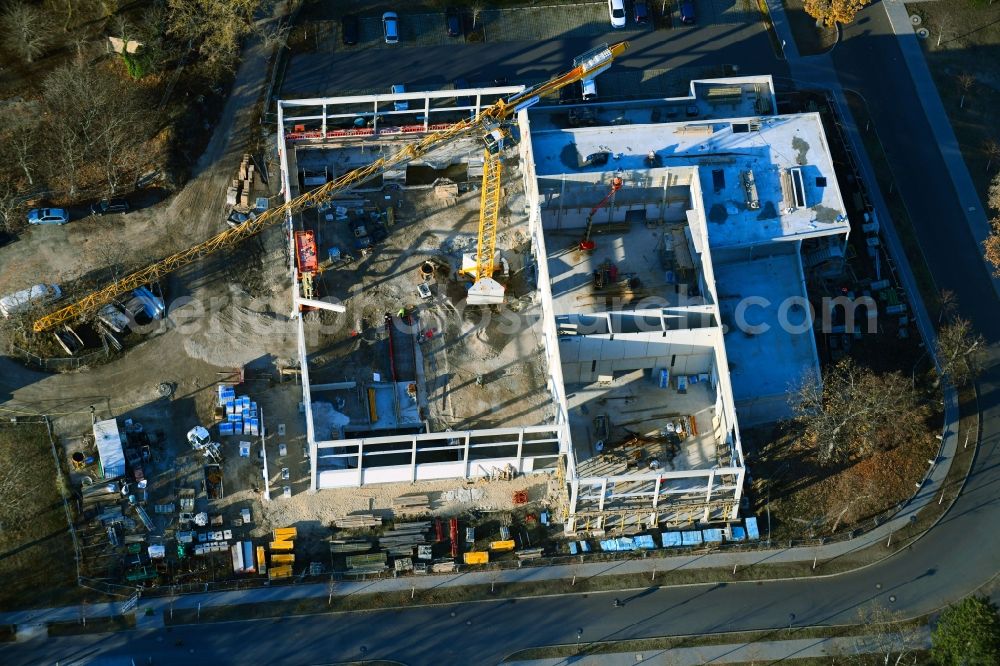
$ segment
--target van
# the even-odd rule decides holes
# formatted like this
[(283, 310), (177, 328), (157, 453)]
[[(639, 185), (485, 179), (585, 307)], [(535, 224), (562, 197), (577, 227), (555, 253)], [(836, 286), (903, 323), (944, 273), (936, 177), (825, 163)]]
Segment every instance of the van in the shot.
[(62, 296), (61, 288), (57, 285), (38, 284), (0, 298), (0, 314), (5, 318), (27, 311), (33, 306), (53, 302)]
[(592, 78), (581, 80), (582, 92), (582, 97), (583, 101), (591, 101), (597, 98), (596, 81)]
[(386, 44), (395, 44), (399, 42), (398, 21), (398, 15), (394, 12), (389, 11), (384, 13), (382, 18), (384, 33), (384, 40)]

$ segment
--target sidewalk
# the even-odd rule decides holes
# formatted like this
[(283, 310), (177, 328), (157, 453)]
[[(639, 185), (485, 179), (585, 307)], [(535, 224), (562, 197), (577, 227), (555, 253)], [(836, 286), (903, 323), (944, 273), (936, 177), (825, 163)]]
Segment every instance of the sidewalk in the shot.
[[(571, 664), (579, 666), (629, 666), (637, 664), (669, 664), (673, 666), (699, 666), (703, 664), (715, 664), (765, 662), (778, 662), (788, 659), (823, 658), (880, 652), (882, 645), (872, 637), (839, 637), (835, 638), (811, 638), (737, 644), (729, 644), (649, 650), (521, 661), (503, 662), (512, 666), (567, 666)], [(930, 630), (924, 626), (908, 647), (912, 649), (928, 649), (930, 645)]]

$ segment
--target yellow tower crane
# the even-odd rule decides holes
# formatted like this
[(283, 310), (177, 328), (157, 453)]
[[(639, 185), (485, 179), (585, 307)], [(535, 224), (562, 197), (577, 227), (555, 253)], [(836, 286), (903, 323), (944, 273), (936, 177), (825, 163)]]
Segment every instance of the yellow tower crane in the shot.
[(627, 42), (605, 45), (591, 50), (575, 59), (572, 70), (485, 107), (474, 117), (460, 121), (444, 129), (429, 133), (393, 154), (348, 172), (322, 186), (266, 211), (195, 246), (168, 256), (35, 321), (33, 331), (41, 332), (87, 316), (122, 295), (226, 247), (230, 247), (303, 210), (320, 204), (392, 169), (396, 169), (457, 138), (478, 131), (486, 144), (486, 161), (477, 253), (476, 283), (492, 279), (500, 190), (500, 154), (509, 142), (510, 130), (505, 123), (519, 111), (538, 102), (541, 98), (583, 78), (595, 76), (604, 70), (629, 47)]

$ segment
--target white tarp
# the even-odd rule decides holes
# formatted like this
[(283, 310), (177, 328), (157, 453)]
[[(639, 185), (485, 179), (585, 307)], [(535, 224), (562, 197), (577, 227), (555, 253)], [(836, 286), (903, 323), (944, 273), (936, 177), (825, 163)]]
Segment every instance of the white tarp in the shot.
[(115, 418), (96, 422), (93, 427), (95, 442), (98, 449), (103, 478), (114, 478), (125, 475), (125, 458), (122, 446), (122, 441)]

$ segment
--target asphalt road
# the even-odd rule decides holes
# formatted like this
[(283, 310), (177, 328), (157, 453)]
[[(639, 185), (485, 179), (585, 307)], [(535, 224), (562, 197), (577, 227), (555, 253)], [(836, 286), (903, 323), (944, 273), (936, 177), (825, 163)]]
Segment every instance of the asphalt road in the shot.
[(606, 34), (590, 38), (571, 38), (532, 42), (522, 41), (472, 44), (456, 43), (416, 48), (401, 43), (395, 47), (380, 47), (356, 50), (342, 49), (332, 53), (303, 54), (293, 57), (289, 63), (281, 89), (283, 98), (327, 96), (365, 91), (387, 91), (392, 84), (404, 83), (413, 90), (434, 89), (451, 84), (460, 76), (473, 84), (491, 84), (497, 76), (506, 76), (511, 84), (536, 82), (570, 68), (573, 58), (600, 44), (629, 40), (631, 49), (614, 64), (615, 70), (696, 67), (725, 64), (738, 64), (740, 74), (774, 73), (781, 76), (788, 75), (784, 63), (776, 60), (761, 23), (748, 24), (714, 24), (680, 27), (671, 30), (615, 31), (609, 27)]
[(955, 292), (959, 297), (959, 309), (991, 341), (1000, 340), (1000, 319), (996, 315), (997, 298), (984, 263), (979, 259), (981, 252), (965, 221), (962, 209), (899, 48), (883, 8), (877, 5), (862, 11), (857, 22), (844, 28), (843, 41), (833, 52), (833, 60), (843, 86), (861, 93), (867, 101), (874, 121), (893, 169), (896, 183), (904, 199), (937, 287)]
[[(393, 658), (408, 664), (493, 663), (516, 648), (556, 643), (574, 643), (582, 629), (582, 641), (778, 627), (792, 624), (825, 624), (857, 621), (859, 610), (875, 602), (912, 615), (928, 612), (977, 588), (995, 575), (1000, 547), (1000, 470), (998, 385), (1000, 372), (993, 363), (979, 382), (982, 440), (967, 487), (940, 524), (903, 554), (863, 570), (825, 579), (689, 586), (617, 594), (626, 604), (613, 609), (610, 594), (534, 599), (225, 624), (43, 641), (0, 648), (0, 656), (6, 664), (71, 663), (100, 653), (129, 655), (139, 663), (235, 663), (317, 664), (361, 658)], [(845, 86), (860, 90), (869, 100), (882, 134), (937, 284), (956, 292), (963, 310), (993, 344), (1000, 338), (1000, 320), (991, 283), (970, 234), (958, 214), (958, 203), (933, 142), (913, 139), (930, 135), (912, 84), (878, 5), (862, 13), (862, 23), (848, 29), (833, 58)], [(512, 78), (534, 70), (552, 72), (589, 44), (559, 42), (478, 46), (456, 58), (456, 47), (423, 50), (401, 69), (397, 57), (376, 49), (348, 57), (335, 56), (325, 67), (294, 72), (308, 86), (324, 83), (335, 69), (339, 86), (349, 87), (357, 81), (390, 83), (402, 71), (414, 82), (448, 80), (452, 77), (491, 78), (497, 66)], [(765, 39), (724, 26), (731, 34), (711, 28), (680, 38), (637, 40), (623, 65), (638, 68), (709, 58), (744, 64), (743, 72), (771, 71), (780, 75)], [(703, 44), (704, 53), (689, 51), (688, 37)], [(397, 64), (391, 72), (382, 69), (386, 57)]]

